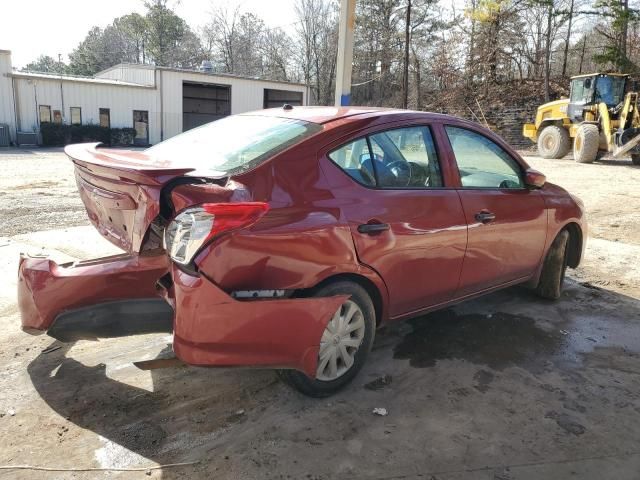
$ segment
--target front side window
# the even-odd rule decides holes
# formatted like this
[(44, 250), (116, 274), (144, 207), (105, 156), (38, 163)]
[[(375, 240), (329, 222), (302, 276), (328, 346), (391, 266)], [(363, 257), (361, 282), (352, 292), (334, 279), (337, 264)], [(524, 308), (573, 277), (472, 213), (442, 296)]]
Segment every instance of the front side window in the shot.
[(446, 126), (445, 129), (455, 156), (460, 174), (461, 181), (463, 188), (492, 188), (511, 189), (524, 188), (520, 165), (505, 151), (491, 140), (473, 131), (456, 127)]
[(390, 130), (370, 135), (370, 140), (373, 156), (374, 169), (377, 175), (378, 185), (383, 188), (417, 188), (442, 187), (442, 181), (434, 143), (428, 127), (421, 126)]
[(173, 137), (146, 150), (147, 154), (164, 159), (184, 159), (185, 164), (212, 175), (221, 176), (238, 174), (251, 169), (283, 150), (322, 130), (321, 125), (304, 121), (269, 116), (237, 115), (224, 118), (198, 127)]
[(623, 101), (626, 77), (599, 76), (596, 81), (596, 102), (604, 102), (610, 107), (614, 107)]

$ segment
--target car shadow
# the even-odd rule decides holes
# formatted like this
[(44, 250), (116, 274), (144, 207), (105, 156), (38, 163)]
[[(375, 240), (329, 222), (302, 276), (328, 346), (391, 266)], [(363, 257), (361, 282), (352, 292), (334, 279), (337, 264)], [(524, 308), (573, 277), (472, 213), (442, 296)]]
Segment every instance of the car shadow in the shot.
[[(206, 446), (219, 432), (245, 420), (244, 411), (251, 409), (261, 398), (277, 389), (278, 381), (274, 372), (266, 370), (211, 369), (182, 366), (149, 371), (152, 389), (134, 386), (128, 377), (125, 381), (112, 379), (106, 364), (87, 365), (75, 359), (70, 351), (75, 344), (53, 341), (47, 348), (29, 364), (27, 370), (36, 391), (52, 410), (77, 426), (101, 436), (102, 447), (94, 453), (101, 466), (114, 467), (148, 465), (146, 459), (159, 464), (201, 461), (196, 452)], [(174, 473), (182, 475), (198, 467), (181, 467), (179, 472), (165, 471), (162, 478), (171, 478)], [(145, 375), (129, 365), (125, 364), (134, 379)], [(172, 350), (168, 344), (156, 358), (165, 358)], [(111, 358), (104, 346), (101, 351)], [(117, 348), (115, 343), (109, 347)]]
[[(28, 366), (28, 373), (37, 392), (51, 409), (74, 424), (99, 435), (105, 445), (115, 446), (105, 464), (121, 465), (120, 455), (127, 450), (139, 456), (130, 466), (145, 464), (144, 458), (160, 464), (197, 461), (207, 458), (220, 459), (220, 455), (210, 453), (220, 433), (247, 422), (247, 412), (268, 408), (289, 414), (302, 404), (307, 412), (297, 420), (300, 429), (312, 430), (313, 409), (339, 409), (340, 402), (360, 403), (366, 392), (362, 387), (369, 377), (393, 364), (393, 369), (412, 370), (414, 382), (416, 369), (435, 369), (442, 360), (459, 359), (481, 367), (477, 389), (487, 388), (495, 373), (510, 367), (522, 368), (533, 375), (542, 375), (553, 370), (582, 368), (586, 356), (591, 355), (590, 362), (612, 362), (607, 349), (623, 348), (625, 352), (640, 352), (640, 341), (634, 323), (627, 320), (640, 313), (640, 300), (572, 280), (561, 300), (554, 302), (542, 301), (526, 290), (515, 287), (383, 329), (377, 337), (371, 361), (358, 380), (337, 396), (337, 404), (329, 408), (325, 402), (304, 398), (281, 385), (271, 370), (208, 369), (185, 367), (151, 370), (151, 390), (112, 377), (106, 364), (86, 365), (73, 357), (72, 344), (51, 343), (57, 350), (39, 354)], [(194, 475), (206, 466), (201, 464), (162, 472), (163, 479)], [(168, 344), (157, 357), (165, 356), (171, 351)], [(404, 385), (401, 390), (405, 396), (412, 385)], [(248, 422), (242, 429), (250, 430), (255, 427)], [(444, 387), (431, 385), (436, 390)], [(257, 424), (256, 429), (267, 428)]]

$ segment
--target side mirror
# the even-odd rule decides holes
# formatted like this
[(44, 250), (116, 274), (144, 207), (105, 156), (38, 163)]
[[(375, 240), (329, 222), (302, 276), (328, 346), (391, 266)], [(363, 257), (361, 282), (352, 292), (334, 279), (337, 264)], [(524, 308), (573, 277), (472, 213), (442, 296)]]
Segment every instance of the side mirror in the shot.
[(546, 176), (540, 172), (531, 168), (526, 170), (525, 175), (525, 183), (527, 187), (539, 189), (545, 186), (546, 180)]

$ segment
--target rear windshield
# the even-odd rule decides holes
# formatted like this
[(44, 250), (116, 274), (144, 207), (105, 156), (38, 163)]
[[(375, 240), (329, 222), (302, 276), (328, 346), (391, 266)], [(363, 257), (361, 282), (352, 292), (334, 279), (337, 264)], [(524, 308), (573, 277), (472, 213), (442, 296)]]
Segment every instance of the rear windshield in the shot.
[(181, 163), (194, 168), (200, 173), (216, 176), (225, 176), (238, 174), (253, 168), (274, 155), (322, 129), (321, 125), (302, 121), (275, 117), (238, 115), (212, 122), (173, 137), (146, 150), (147, 154), (154, 157), (169, 160), (173, 163)]

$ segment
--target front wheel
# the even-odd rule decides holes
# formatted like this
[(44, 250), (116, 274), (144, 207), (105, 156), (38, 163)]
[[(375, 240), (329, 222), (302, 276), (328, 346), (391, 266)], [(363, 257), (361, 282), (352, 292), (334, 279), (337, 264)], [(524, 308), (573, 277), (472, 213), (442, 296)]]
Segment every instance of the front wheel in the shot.
[(574, 140), (573, 151), (574, 160), (579, 163), (591, 163), (597, 158), (600, 139), (600, 133), (597, 125), (593, 124), (583, 124), (578, 128), (576, 136)]
[(305, 395), (316, 397), (325, 397), (333, 394), (352, 381), (364, 364), (373, 343), (376, 323), (375, 310), (371, 298), (363, 287), (355, 283), (347, 281), (339, 281), (320, 288), (313, 296), (324, 297), (339, 295), (350, 295), (349, 299), (339, 307), (327, 325), (320, 341), (316, 378), (312, 379), (303, 373), (293, 370), (282, 370), (278, 373), (282, 379)]

